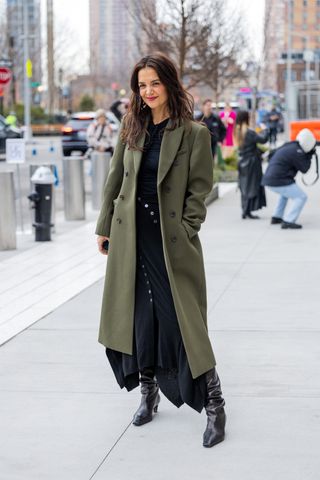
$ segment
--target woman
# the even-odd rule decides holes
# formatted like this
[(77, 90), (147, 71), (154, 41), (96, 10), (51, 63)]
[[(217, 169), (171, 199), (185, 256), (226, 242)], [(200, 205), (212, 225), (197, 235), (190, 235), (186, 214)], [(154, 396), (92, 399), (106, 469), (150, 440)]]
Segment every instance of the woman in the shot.
[(264, 187), (261, 185), (262, 175), (262, 166), (261, 151), (258, 149), (257, 144), (263, 144), (267, 142), (268, 138), (268, 131), (266, 130), (259, 135), (253, 130), (249, 128), (249, 113), (246, 111), (239, 111), (237, 114), (234, 138), (235, 143), (238, 148), (238, 158), (239, 186), (241, 194), (242, 218), (259, 219), (259, 216), (251, 214), (252, 212), (260, 209), (266, 205), (266, 199)]
[[(129, 108), (124, 120), (105, 187), (103, 203), (96, 230), (100, 252), (109, 255), (102, 309), (99, 340), (106, 348), (106, 353), (120, 387), (130, 390), (138, 386), (140, 377), (142, 400), (132, 422), (137, 427), (151, 421), (160, 401), (159, 390), (177, 407), (185, 403), (200, 412), (205, 406), (208, 419), (203, 441), (203, 446), (210, 447), (224, 439), (225, 416), (219, 378), (215, 369), (215, 361), (207, 331), (205, 278), (202, 254), (198, 233), (206, 213), (204, 201), (212, 186), (213, 168), (209, 133), (206, 127), (192, 121), (193, 100), (180, 83), (175, 66), (169, 59), (160, 54), (145, 56), (134, 68), (131, 79), (132, 94)], [(103, 248), (106, 240), (110, 242), (108, 252)]]
[(232, 154), (234, 144), (233, 139), (233, 134), (236, 117), (236, 113), (232, 109), (231, 105), (227, 103), (224, 110), (219, 115), (226, 129), (226, 135), (223, 144), (223, 152), (224, 158)]

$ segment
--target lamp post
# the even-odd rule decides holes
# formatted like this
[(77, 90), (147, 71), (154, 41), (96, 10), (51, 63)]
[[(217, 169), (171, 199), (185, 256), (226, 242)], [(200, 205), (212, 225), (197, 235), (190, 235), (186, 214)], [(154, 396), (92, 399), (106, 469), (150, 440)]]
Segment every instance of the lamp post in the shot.
[(291, 42), (292, 38), (291, 36), (292, 26), (292, 5), (291, 0), (287, 0), (287, 59), (287, 63), (286, 68), (287, 66), (286, 77), (286, 104), (287, 114), (286, 135), (289, 139), (289, 129), (290, 123), (292, 119), (291, 104), (292, 80), (292, 46)]
[(30, 87), (30, 75), (32, 67), (30, 67), (31, 62), (29, 58), (29, 26), (28, 7), (28, 3), (26, 0), (23, 4), (24, 36), (23, 34), (24, 48), (24, 115), (25, 133), (25, 137), (26, 141), (30, 140), (32, 136), (31, 123), (31, 110)]

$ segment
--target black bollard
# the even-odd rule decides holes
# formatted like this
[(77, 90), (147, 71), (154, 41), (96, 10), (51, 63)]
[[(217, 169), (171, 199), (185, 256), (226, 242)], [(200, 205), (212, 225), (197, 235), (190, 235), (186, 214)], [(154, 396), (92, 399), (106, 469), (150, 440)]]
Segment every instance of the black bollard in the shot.
[(35, 191), (31, 193), (28, 197), (33, 204), (32, 208), (35, 208), (35, 220), (33, 224), (35, 228), (35, 241), (51, 241), (51, 228), (54, 224), (51, 224), (52, 194), (53, 185), (55, 178), (51, 171), (48, 167), (39, 167), (34, 174), (31, 179), (34, 184)]

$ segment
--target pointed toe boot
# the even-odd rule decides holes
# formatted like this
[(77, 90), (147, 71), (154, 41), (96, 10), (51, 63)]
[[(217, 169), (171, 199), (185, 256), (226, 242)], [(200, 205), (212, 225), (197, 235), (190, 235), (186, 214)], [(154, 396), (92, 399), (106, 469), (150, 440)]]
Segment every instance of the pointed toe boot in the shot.
[(133, 418), (133, 425), (137, 426), (141, 426), (147, 423), (152, 421), (153, 417), (153, 413), (157, 413), (159, 402), (160, 402), (159, 387), (154, 378), (153, 372), (147, 369), (142, 371), (140, 375), (141, 391), (141, 401), (140, 405)]
[(225, 402), (222, 396), (220, 380), (215, 369), (214, 369), (206, 373), (207, 395), (207, 402), (205, 408), (207, 416), (207, 426), (203, 436), (203, 447), (209, 448), (223, 441), (225, 436), (226, 415), (224, 410)]

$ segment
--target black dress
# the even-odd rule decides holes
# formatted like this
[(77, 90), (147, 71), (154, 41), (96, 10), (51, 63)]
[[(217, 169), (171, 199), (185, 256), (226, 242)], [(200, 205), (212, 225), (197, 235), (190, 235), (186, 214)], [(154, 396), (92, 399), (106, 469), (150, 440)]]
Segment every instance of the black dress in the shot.
[(185, 403), (200, 412), (204, 406), (206, 397), (206, 386), (204, 374), (194, 380), (192, 377), (181, 335), (173, 300), (164, 258), (157, 191), (157, 176), (162, 136), (168, 120), (156, 125), (150, 122), (146, 139), (138, 178), (136, 212), (137, 250), (136, 287), (135, 291), (134, 336), (133, 355), (124, 354), (107, 348), (106, 353), (117, 380), (121, 388), (126, 387), (128, 391), (138, 386), (139, 382), (139, 371), (152, 367), (162, 392), (172, 403), (178, 407)]

